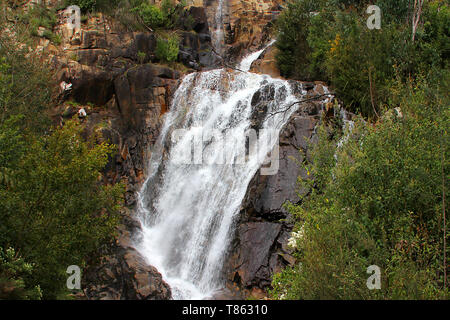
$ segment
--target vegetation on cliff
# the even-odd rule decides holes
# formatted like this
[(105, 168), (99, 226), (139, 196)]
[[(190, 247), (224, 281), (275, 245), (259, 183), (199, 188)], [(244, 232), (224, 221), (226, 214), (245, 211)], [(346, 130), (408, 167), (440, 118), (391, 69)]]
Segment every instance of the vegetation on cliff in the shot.
[[(425, 1), (419, 26), (413, 36), (411, 26), (412, 6), (408, 6), (408, 1), (374, 1), (383, 11), (381, 30), (370, 30), (366, 25), (368, 1), (319, 1), (297, 0), (292, 3), (279, 20), (278, 62), (283, 73), (291, 77), (327, 80), (344, 103), (344, 107), (359, 114), (353, 124), (348, 122), (343, 133), (335, 123), (324, 120), (319, 130), (319, 143), (313, 147), (312, 158), (304, 163), (309, 176), (314, 177), (314, 181), (299, 179), (300, 184), (309, 186), (311, 192), (302, 198), (300, 204), (286, 204), (296, 222), (290, 245), (295, 248), (296, 266), (274, 276), (272, 296), (278, 299), (449, 299), (448, 264), (448, 223), (444, 223), (448, 202), (446, 198), (449, 169), (449, 73), (448, 67), (449, 19), (450, 9), (444, 1)], [(367, 268), (373, 264), (380, 268), (381, 285), (379, 289), (369, 290)]]
[(0, 295), (2, 299), (56, 298), (69, 293), (66, 287), (66, 268), (71, 265), (84, 266), (88, 261), (92, 261), (101, 245), (111, 241), (115, 231), (122, 202), (123, 186), (119, 184), (112, 186), (102, 184), (102, 171), (114, 149), (109, 143), (97, 143), (97, 137), (93, 136), (87, 141), (81, 137), (82, 125), (76, 120), (69, 121), (62, 127), (51, 126), (49, 110), (52, 105), (52, 90), (51, 73), (40, 57), (28, 50), (28, 46), (18, 40), (27, 38), (29, 34), (23, 34), (21, 28), (8, 25), (7, 33), (3, 14), (0, 19), (0, 108)]
[(157, 58), (164, 62), (172, 62), (176, 60), (178, 55), (179, 41), (175, 31), (182, 29), (191, 30), (193, 22), (192, 17), (187, 14), (185, 1), (177, 2), (173, 0), (164, 0), (158, 5), (150, 3), (144, 0), (116, 0), (112, 1), (96, 0), (65, 0), (65, 6), (76, 5), (85, 13), (98, 11), (103, 12), (121, 22), (122, 25), (128, 29), (135, 31), (155, 31), (158, 37), (158, 47)]
[(277, 45), (279, 51), (277, 59), (282, 75), (301, 80), (323, 80), (329, 82), (336, 93), (344, 102), (348, 111), (360, 112), (365, 116), (373, 117), (383, 110), (388, 101), (390, 87), (394, 78), (399, 75), (405, 81), (414, 78), (416, 74), (423, 74), (447, 67), (449, 58), (450, 8), (444, 1), (425, 1), (420, 18), (420, 25), (412, 38), (411, 23), (413, 12), (412, 1), (380, 0), (373, 3), (381, 8), (381, 29), (368, 29), (367, 22), (369, 15), (365, 11), (372, 1), (328, 1), (296, 0), (291, 3), (278, 20), (279, 31)]

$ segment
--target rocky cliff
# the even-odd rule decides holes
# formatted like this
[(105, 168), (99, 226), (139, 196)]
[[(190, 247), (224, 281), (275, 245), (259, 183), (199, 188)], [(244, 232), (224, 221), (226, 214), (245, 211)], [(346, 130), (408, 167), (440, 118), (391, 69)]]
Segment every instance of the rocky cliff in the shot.
[[(61, 35), (61, 45), (55, 45), (42, 37), (37, 48), (51, 63), (61, 90), (53, 115), (55, 122), (60, 124), (78, 113), (85, 126), (85, 136), (100, 131), (103, 138), (117, 145), (119, 153), (110, 160), (105, 172), (104, 183), (113, 183), (121, 180), (127, 182), (126, 205), (116, 244), (112, 247), (102, 249), (103, 258), (101, 264), (88, 269), (83, 280), (86, 297), (90, 299), (171, 299), (171, 291), (156, 269), (147, 265), (132, 246), (133, 236), (139, 225), (133, 217), (136, 193), (142, 184), (151, 150), (161, 128), (161, 117), (169, 108), (172, 96), (182, 76), (189, 72), (233, 64), (249, 52), (259, 49), (271, 39), (272, 27), (284, 0), (266, 0), (224, 1), (222, 24), (217, 26), (217, 2), (209, 0), (190, 1), (188, 14), (194, 18), (193, 31), (179, 31), (180, 44), (177, 69), (158, 64), (155, 56), (156, 38), (153, 32), (129, 32), (114, 20), (101, 14), (91, 15), (76, 32), (64, 26), (62, 12), (55, 32)], [(251, 295), (262, 298), (270, 284), (272, 275), (295, 261), (287, 244), (292, 227), (289, 223), (289, 215), (283, 207), (285, 200), (297, 201), (297, 175), (305, 176), (296, 162), (302, 160), (299, 149), (308, 152), (306, 140), (314, 137), (314, 130), (324, 106), (318, 101), (303, 105), (292, 117), (280, 136), (280, 170), (275, 176), (262, 176), (257, 173), (250, 184), (236, 228), (236, 233), (226, 264), (228, 285), (241, 291), (240, 297)], [(252, 67), (252, 71), (279, 76), (274, 60), (274, 48), (268, 48)], [(221, 54), (212, 48), (212, 34), (214, 27), (224, 28), (224, 50)], [(291, 82), (294, 89), (307, 91), (310, 96), (320, 94), (324, 91), (322, 84)], [(254, 96), (255, 108), (262, 109), (271, 97), (267, 93)]]

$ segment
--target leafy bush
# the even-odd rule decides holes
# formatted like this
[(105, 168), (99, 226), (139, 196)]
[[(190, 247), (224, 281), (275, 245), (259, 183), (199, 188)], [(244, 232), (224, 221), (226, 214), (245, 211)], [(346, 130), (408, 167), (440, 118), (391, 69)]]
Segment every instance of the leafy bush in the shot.
[(110, 8), (115, 7), (122, 1), (119, 0), (66, 0), (65, 5), (67, 7), (71, 5), (75, 5), (79, 7), (80, 7), (81, 11), (84, 12), (90, 12), (97, 11)]
[(302, 80), (327, 80), (343, 101), (347, 109), (356, 112), (360, 112), (367, 117), (375, 117), (387, 102), (389, 86), (397, 71), (405, 82), (419, 74), (437, 68), (443, 68), (448, 64), (450, 27), (449, 5), (440, 1), (429, 1), (425, 3), (420, 25), (414, 42), (411, 38), (410, 17), (412, 13), (407, 0), (398, 1), (390, 0), (380, 0), (374, 3), (382, 8), (382, 30), (371, 30), (366, 27), (367, 15), (364, 11), (369, 3), (365, 1), (326, 1), (296, 0), (281, 15), (278, 21), (277, 62), (282, 75)]
[(101, 244), (111, 239), (117, 222), (123, 189), (120, 184), (113, 186), (103, 186), (99, 184), (100, 172), (107, 162), (113, 147), (105, 143), (94, 145), (95, 136), (85, 143), (81, 137), (82, 127), (72, 122), (67, 123), (62, 129), (58, 129), (48, 136), (36, 137), (24, 136), (16, 129), (13, 122), (6, 122), (2, 129), (7, 135), (0, 135), (0, 153), (3, 159), (12, 148), (11, 142), (3, 140), (10, 139), (18, 144), (13, 161), (2, 161), (2, 166), (6, 168), (10, 175), (9, 181), (14, 183), (1, 183), (0, 188), (0, 219), (2, 223), (0, 227), (0, 244), (13, 244), (27, 260), (36, 264), (31, 279), (33, 285), (40, 285), (46, 298), (54, 298), (57, 293), (64, 291), (66, 274), (65, 270), (70, 265), (79, 265), (81, 268)]
[(167, 62), (171, 62), (176, 61), (178, 56), (179, 50), (179, 42), (177, 38), (173, 36), (167, 39), (159, 37), (157, 39), (157, 45), (155, 53), (157, 58), (162, 61)]
[(146, 2), (141, 3), (133, 8), (131, 11), (137, 14), (142, 20), (145, 25), (153, 29), (175, 29), (182, 26), (180, 24), (180, 18), (182, 14), (185, 9), (186, 3), (182, 2), (175, 4), (174, 0), (163, 0), (160, 6), (150, 4)]
[(31, 130), (37, 132), (45, 131), (48, 127), (49, 121), (46, 111), (50, 105), (52, 93), (51, 89), (51, 73), (38, 55), (34, 55), (29, 53), (26, 47), (21, 48), (17, 46), (7, 34), (0, 34), (0, 123), (7, 119), (13, 115), (23, 115), (22, 126), (23, 130)]
[[(19, 25), (7, 24), (11, 31), (15, 33), (15, 40), (6, 32), (0, 33), (0, 248), (15, 248), (22, 256), (12, 259), (10, 251), (1, 254), (0, 269), (0, 294), (6, 298), (38, 298), (34, 290), (38, 285), (42, 290), (43, 298), (56, 298), (68, 292), (65, 286), (67, 266), (75, 264), (81, 267), (93, 261), (100, 246), (110, 241), (114, 235), (122, 200), (123, 186), (119, 184), (112, 186), (102, 185), (102, 171), (114, 150), (113, 146), (105, 143), (99, 144), (95, 135), (87, 141), (81, 137), (82, 126), (70, 121), (63, 128), (55, 129), (50, 125), (49, 110), (52, 106), (51, 78), (52, 74), (39, 56), (29, 52), (27, 46), (18, 46), (17, 42), (26, 44), (30, 37)], [(4, 11), (0, 10), (0, 29), (5, 26)], [(32, 271), (27, 263), (32, 264)]]
[(316, 11), (320, 5), (320, 1), (307, 0), (303, 1), (296, 1), (288, 4), (288, 8), (282, 12), (277, 22), (279, 32), (278, 35), (276, 45), (279, 50), (276, 57), (279, 68), (282, 75), (288, 77), (305, 80), (310, 80), (316, 77), (316, 74), (312, 73), (308, 66), (309, 64), (309, 58), (311, 51), (306, 40), (309, 32), (310, 18), (310, 12)]
[[(449, 298), (449, 290), (443, 286), (444, 275), (443, 226), (443, 192), (448, 193), (444, 181), (448, 180), (450, 165), (447, 159), (450, 153), (447, 135), (449, 129), (448, 90), (448, 72), (426, 82), (421, 80), (415, 85), (405, 86), (398, 82), (391, 90), (390, 105), (401, 109), (387, 111), (375, 125), (366, 122), (361, 119), (357, 120), (352, 131), (346, 131), (344, 138), (323, 125), (319, 132), (319, 143), (314, 149), (311, 163), (306, 164), (306, 170), (315, 177), (315, 182), (303, 181), (313, 191), (303, 198), (300, 205), (288, 204), (288, 209), (298, 220), (295, 230), (302, 231), (292, 240), (296, 247), (297, 264), (274, 277), (272, 294), (274, 298), (295, 299), (436, 299)], [(366, 269), (371, 265), (378, 265), (382, 271), (382, 290), (368, 290), (366, 283), (368, 276)], [(442, 87), (428, 85), (441, 77), (447, 78), (440, 83)], [(341, 140), (341, 147), (336, 149), (337, 142)]]
[(83, 12), (92, 11), (95, 9), (96, 3), (98, 1), (94, 0), (69, 0), (67, 1), (66, 2), (66, 6), (75, 5), (79, 7)]
[[(146, 0), (66, 0), (65, 5), (77, 5), (84, 13), (97, 11), (102, 12), (115, 18), (122, 23), (123, 26), (132, 31), (143, 31), (149, 28), (153, 30), (162, 29), (182, 29), (188, 27), (183, 25), (183, 21), (181, 17), (186, 15), (185, 9), (186, 5), (185, 1), (176, 2), (172, 0), (163, 0), (159, 5), (153, 4)], [(186, 24), (189, 25), (189, 18), (187, 18)]]
[(19, 257), (14, 249), (10, 248), (4, 251), (2, 247), (0, 247), (0, 300), (39, 300), (43, 296), (39, 286), (35, 286), (33, 287), (27, 286), (25, 278), (31, 275), (33, 270), (33, 265), (25, 262), (23, 258)]
[(148, 3), (142, 3), (141, 5), (133, 9), (132, 11), (138, 14), (142, 19), (145, 25), (149, 26), (149, 27), (154, 29), (162, 27), (165, 25), (165, 18), (161, 9), (155, 5), (152, 5)]

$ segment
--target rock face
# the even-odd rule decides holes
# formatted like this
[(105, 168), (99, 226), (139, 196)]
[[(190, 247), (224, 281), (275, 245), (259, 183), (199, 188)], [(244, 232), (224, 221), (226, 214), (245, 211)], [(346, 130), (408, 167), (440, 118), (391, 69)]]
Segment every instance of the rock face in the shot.
[(119, 231), (121, 235), (113, 248), (108, 248), (107, 251), (114, 253), (103, 256), (101, 263), (94, 267), (90, 268), (83, 278), (83, 286), (85, 294), (88, 299), (99, 300), (166, 300), (171, 299), (171, 290), (167, 283), (164, 282), (160, 273), (154, 267), (147, 265), (142, 256), (129, 243), (130, 236), (122, 227)]
[[(264, 290), (270, 287), (273, 274), (279, 272), (287, 266), (295, 262), (291, 249), (287, 244), (293, 226), (290, 222), (290, 215), (283, 206), (287, 200), (297, 204), (299, 200), (297, 192), (304, 194), (310, 190), (300, 190), (297, 183), (298, 175), (305, 179), (310, 178), (299, 165), (303, 160), (304, 155), (308, 156), (309, 147), (308, 140), (314, 140), (315, 134), (314, 130), (320, 119), (320, 115), (325, 106), (323, 101), (318, 100), (303, 104), (293, 115), (288, 123), (280, 134), (280, 159), (278, 173), (271, 176), (261, 175), (257, 172), (249, 185), (246, 196), (241, 208), (240, 219), (237, 225), (234, 241), (231, 248), (227, 264), (229, 287), (238, 286), (243, 292), (244, 296), (250, 296), (259, 297), (264, 296)], [(315, 96), (323, 93), (323, 86), (318, 84), (291, 82), (292, 88), (298, 92), (304, 90), (308, 92), (307, 96)], [(262, 87), (261, 92), (256, 94), (254, 98), (261, 107), (265, 101), (272, 99), (269, 88)]]
[(227, 54), (227, 60), (231, 63), (239, 61), (239, 58), (251, 52), (257, 51), (266, 43), (270, 41), (274, 23), (282, 9), (282, 5), (287, 1), (281, 0), (231, 0), (229, 3), (229, 13), (228, 18), (225, 22), (226, 38), (226, 42), (229, 46)]
[(261, 55), (258, 60), (253, 63), (250, 70), (252, 72), (269, 75), (274, 78), (281, 78), (280, 72), (277, 66), (276, 60), (275, 55), (276, 57), (276, 50), (275, 46), (271, 46), (264, 51)]

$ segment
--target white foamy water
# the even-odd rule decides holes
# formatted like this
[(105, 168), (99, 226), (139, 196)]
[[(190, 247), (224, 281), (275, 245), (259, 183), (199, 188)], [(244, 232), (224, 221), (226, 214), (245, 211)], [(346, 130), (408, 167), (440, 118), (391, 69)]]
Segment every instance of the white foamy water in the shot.
[[(185, 76), (174, 95), (170, 110), (165, 116), (160, 136), (153, 150), (148, 169), (148, 177), (138, 197), (138, 215), (142, 224), (142, 241), (135, 246), (151, 265), (155, 266), (171, 288), (174, 299), (205, 299), (224, 287), (224, 282), (222, 270), (225, 256), (233, 234), (233, 228), (242, 202), (252, 177), (263, 164), (265, 156), (271, 152), (278, 142), (279, 132), (299, 105), (290, 108), (286, 113), (277, 113), (299, 99), (291, 93), (291, 87), (287, 81), (247, 72), (240, 72), (218, 69), (205, 72), (193, 73)], [(264, 86), (269, 87), (273, 95), (269, 95), (267, 111), (256, 125), (261, 129), (270, 129), (276, 134), (270, 135), (261, 130), (255, 146), (247, 145), (248, 149), (255, 147), (256, 152), (249, 152), (243, 162), (241, 152), (245, 145), (245, 132), (255, 124), (254, 112), (259, 112), (251, 104), (253, 95)], [(206, 143), (201, 144), (202, 158), (200, 162), (184, 163), (179, 159), (193, 154), (193, 137), (198, 134), (201, 129)], [(232, 139), (220, 140), (207, 136), (210, 132), (221, 133)], [(174, 141), (173, 132), (184, 129), (184, 134)], [(251, 59), (256, 59), (259, 55), (254, 54)], [(251, 65), (249, 57), (245, 65)]]
[(250, 54), (245, 57), (242, 60), (238, 68), (239, 70), (244, 71), (246, 72), (250, 70), (252, 64), (255, 60), (259, 58), (259, 57), (264, 51), (265, 50), (273, 44), (277, 40), (273, 40), (262, 49), (256, 52)]

